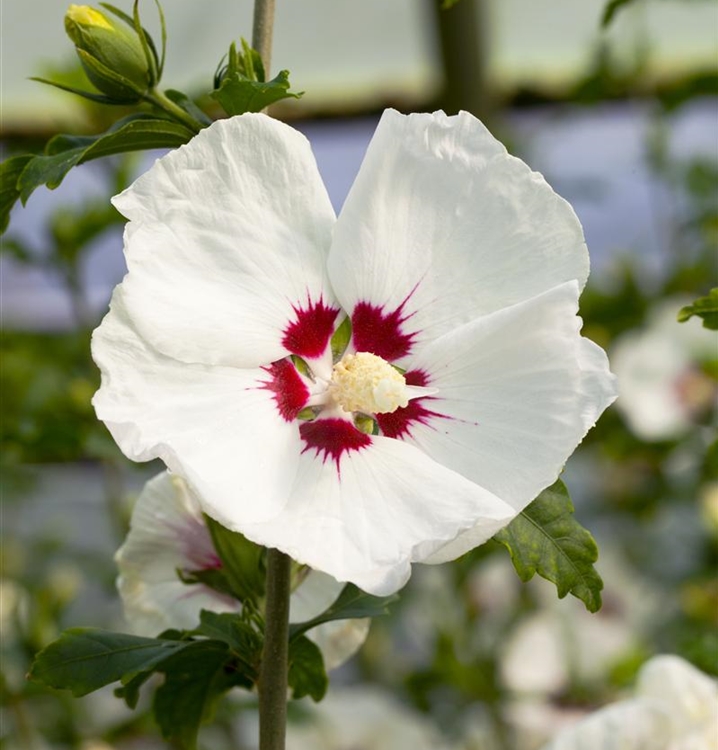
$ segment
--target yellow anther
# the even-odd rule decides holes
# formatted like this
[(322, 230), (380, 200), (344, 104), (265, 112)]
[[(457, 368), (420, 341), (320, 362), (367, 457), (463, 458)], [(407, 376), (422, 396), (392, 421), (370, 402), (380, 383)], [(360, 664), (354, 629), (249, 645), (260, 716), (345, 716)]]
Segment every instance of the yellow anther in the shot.
[(367, 352), (346, 355), (334, 366), (332, 378), (329, 389), (334, 400), (346, 411), (357, 411), (369, 414), (386, 413), (394, 412), (398, 408), (407, 406), (409, 400), (406, 383), (404, 376), (382, 358)]

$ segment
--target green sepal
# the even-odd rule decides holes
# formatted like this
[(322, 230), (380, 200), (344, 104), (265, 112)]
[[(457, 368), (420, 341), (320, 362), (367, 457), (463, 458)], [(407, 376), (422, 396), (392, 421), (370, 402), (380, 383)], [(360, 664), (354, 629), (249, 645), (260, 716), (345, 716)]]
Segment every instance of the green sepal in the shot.
[(321, 650), (315, 643), (305, 636), (300, 636), (290, 642), (289, 651), (289, 660), (288, 683), (292, 691), (292, 699), (300, 699), (308, 695), (316, 702), (320, 702), (326, 693), (328, 685), (328, 679)]
[(37, 187), (44, 185), (51, 189), (56, 188), (73, 167), (94, 159), (125, 152), (158, 148), (174, 148), (187, 142), (193, 137), (194, 133), (181, 124), (143, 114), (134, 114), (118, 121), (105, 133), (95, 136), (58, 135), (51, 139), (46, 147), (45, 154), (36, 156), (27, 163), (16, 183), (18, 194), (24, 204)]
[(335, 620), (363, 618), (381, 616), (388, 614), (388, 606), (400, 599), (396, 593), (385, 597), (378, 597), (366, 593), (353, 584), (346, 584), (335, 601), (322, 613), (307, 621), (290, 625), (290, 642), (318, 625)]
[(352, 333), (351, 319), (347, 316), (335, 330), (330, 340), (330, 347), (334, 361), (339, 360), (347, 349)]
[(697, 299), (691, 304), (682, 308), (678, 313), (677, 320), (681, 323), (685, 322), (694, 316), (699, 316), (702, 320), (703, 327), (712, 330), (718, 330), (718, 286), (711, 289), (707, 295)]
[(36, 655), (28, 675), (29, 679), (57, 689), (69, 689), (77, 697), (85, 695), (113, 682), (120, 681), (126, 684), (141, 673), (154, 671), (166, 660), (187, 647), (191, 641), (169, 640), (143, 637), (92, 628), (72, 628), (67, 630), (57, 639)]
[(98, 89), (109, 96), (114, 104), (134, 104), (140, 101), (147, 89), (138, 86), (128, 79), (105, 65), (92, 55), (84, 50), (77, 48), (76, 52), (89, 79)]
[(574, 508), (565, 485), (559, 480), (546, 489), (505, 528), (493, 537), (508, 549), (515, 568), (522, 581), (527, 582), (536, 574), (555, 584), (560, 599), (569, 593), (581, 600), (589, 611), (594, 612), (600, 610), (603, 582), (593, 565), (598, 557), (598, 548), (591, 534), (578, 523), (573, 516)]
[(7, 228), (9, 223), (10, 211), (21, 195), (17, 184), (20, 176), (30, 162), (37, 157), (33, 154), (24, 154), (11, 157), (0, 163), (0, 234), (4, 232)]
[(255, 603), (264, 596), (266, 571), (265, 566), (265, 549), (247, 539), (241, 533), (232, 531), (205, 514), (205, 521), (210, 533), (215, 549), (223, 564), (222, 569), (231, 590), (238, 599), (243, 602), (251, 601)]
[(30, 77), (31, 80), (55, 87), (56, 88), (77, 95), (94, 102), (113, 105), (118, 104), (117, 100), (104, 94), (87, 91), (65, 84), (53, 81), (40, 77)]

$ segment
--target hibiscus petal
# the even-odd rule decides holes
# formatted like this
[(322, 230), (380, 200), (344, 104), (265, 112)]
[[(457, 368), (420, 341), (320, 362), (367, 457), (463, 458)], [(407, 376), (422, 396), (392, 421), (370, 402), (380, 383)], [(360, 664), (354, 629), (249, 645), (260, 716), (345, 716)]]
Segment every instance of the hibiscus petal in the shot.
[(290, 501), (276, 518), (268, 522), (243, 526), (242, 531), (255, 542), (279, 548), (297, 560), (343, 581), (351, 581), (367, 592), (377, 595), (389, 595), (405, 584), (410, 574), (410, 563), (421, 559), (468, 527), (481, 527), (486, 541), (516, 514), (507, 504), (482, 488), (431, 460), (419, 450), (400, 441), (378, 436), (344, 450), (324, 451), (307, 449), (302, 455)]
[(465, 112), (450, 118), (443, 113), (402, 115), (390, 109), (382, 117), (355, 182), (338, 219), (328, 263), (332, 285), (344, 309), (353, 313), (355, 334), (364, 343), (356, 347), (393, 360), (409, 353), (422, 341), (431, 340), (476, 317), (528, 299), (573, 278), (583, 286), (588, 273), (588, 256), (580, 224), (569, 204), (553, 192), (541, 175), (531, 171), (522, 161), (509, 155), (477, 119)]
[(235, 599), (221, 594), (202, 584), (186, 585), (178, 578), (177, 570), (194, 571), (214, 568), (220, 565), (198, 504), (179, 477), (163, 472), (146, 484), (134, 507), (128, 535), (115, 557), (119, 570), (118, 586), (127, 620), (139, 635), (154, 636), (168, 628), (192, 629), (198, 625), (200, 610), (205, 609), (217, 612), (239, 611), (241, 605)]
[(229, 367), (186, 364), (160, 354), (139, 336), (125, 309), (123, 288), (119, 287), (114, 294), (110, 311), (93, 335), (93, 357), (102, 371), (102, 386), (93, 401), (98, 417), (104, 421), (123, 452), (132, 460), (145, 461), (158, 457), (174, 472), (186, 479), (194, 491), (211, 505), (219, 522), (229, 513), (235, 523), (263, 520), (276, 514), (289, 496), (302, 447), (296, 423), (288, 420), (283, 412), (288, 407), (269, 386), (272, 374), (264, 369), (241, 370)]
[[(310, 329), (314, 336), (317, 326), (301, 324), (308, 317), (323, 324), (339, 312), (326, 279), (325, 263), (335, 216), (307, 140), (299, 132), (265, 115), (249, 114), (217, 122), (204, 130), (188, 144), (158, 160), (152, 168), (112, 202), (131, 221), (125, 232), (125, 251), (129, 272), (123, 282), (128, 312), (140, 334), (162, 353), (182, 361), (252, 367), (278, 360), (291, 349), (292, 334)], [(293, 352), (311, 358), (304, 350)]]
[[(331, 670), (343, 663), (353, 655), (365, 641), (368, 634), (371, 622), (370, 618), (362, 618), (327, 622), (307, 632), (307, 636), (317, 644), (322, 652), (325, 668)], [(339, 582), (330, 576), (318, 571), (310, 571), (306, 578), (292, 594), (290, 601), (290, 622), (295, 623), (305, 622), (322, 613), (337, 599), (345, 584)]]
[[(403, 437), (437, 461), (481, 485), (519, 511), (557, 478), (569, 456), (605, 408), (616, 398), (615, 378), (609, 373), (606, 355), (599, 347), (579, 335), (581, 320), (576, 315), (578, 303), (578, 284), (571, 281), (533, 299), (480, 318), (435, 341), (412, 360), (412, 366), (424, 373), (429, 385), (438, 388), (438, 396), (421, 400), (431, 412), (412, 422)], [(482, 528), (465, 532), (426, 562), (442, 562), (456, 557), (484, 541)]]

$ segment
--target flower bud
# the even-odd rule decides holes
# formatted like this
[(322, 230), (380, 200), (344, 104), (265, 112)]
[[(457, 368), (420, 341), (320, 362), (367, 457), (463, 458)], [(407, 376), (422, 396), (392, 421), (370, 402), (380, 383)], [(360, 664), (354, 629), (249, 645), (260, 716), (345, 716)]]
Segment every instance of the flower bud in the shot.
[[(135, 103), (156, 81), (156, 66), (151, 65), (136, 30), (119, 19), (114, 19), (91, 6), (69, 5), (65, 18), (65, 30), (74, 44), (83, 67), (90, 81), (103, 93), (118, 103)], [(150, 43), (150, 56), (154, 53)]]

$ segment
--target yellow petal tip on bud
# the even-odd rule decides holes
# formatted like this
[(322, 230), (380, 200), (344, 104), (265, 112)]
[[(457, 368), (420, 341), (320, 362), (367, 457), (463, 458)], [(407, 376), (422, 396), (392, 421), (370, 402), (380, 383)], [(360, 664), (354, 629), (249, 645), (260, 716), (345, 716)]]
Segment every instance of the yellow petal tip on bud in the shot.
[(71, 4), (66, 13), (66, 19), (77, 24), (81, 25), (107, 29), (112, 29), (112, 26), (106, 17), (99, 11), (89, 6), (81, 5)]

